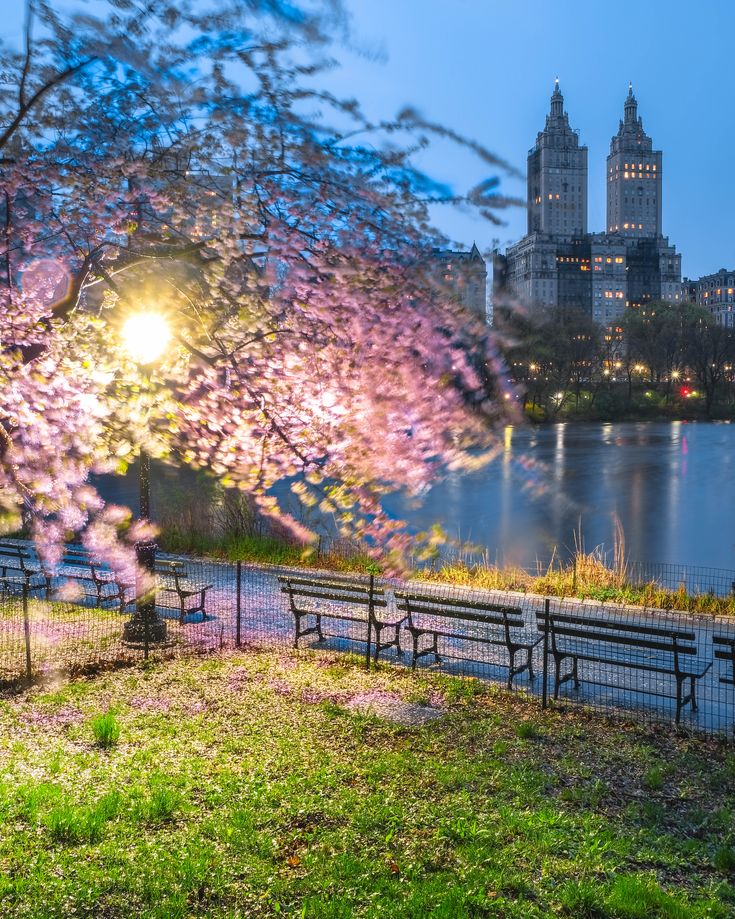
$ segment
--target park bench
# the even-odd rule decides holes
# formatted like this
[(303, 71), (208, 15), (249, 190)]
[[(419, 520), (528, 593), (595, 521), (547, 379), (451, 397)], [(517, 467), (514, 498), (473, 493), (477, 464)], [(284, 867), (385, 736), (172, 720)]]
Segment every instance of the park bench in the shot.
[[(396, 591), (397, 608), (406, 616), (406, 629), (411, 633), (413, 641), (412, 667), (415, 668), (419, 658), (432, 654), (436, 662), (440, 661), (438, 643), (440, 638), (506, 647), (509, 657), (507, 687), (511, 688), (514, 677), (528, 670), (529, 680), (534, 680), (532, 652), (542, 639), (535, 634), (530, 634), (521, 608), (483, 600), (440, 597), (433, 593), (413, 591)], [(420, 648), (422, 636), (429, 636), (431, 641), (428, 647)], [(516, 664), (516, 655), (520, 655), (520, 663)]]
[(36, 555), (32, 548), (21, 543), (11, 542), (0, 542), (0, 585), (9, 591), (18, 590), (26, 594), (38, 591), (43, 591), (47, 598), (50, 592), (50, 579), (42, 570)]
[(735, 685), (735, 636), (729, 635), (713, 635), (714, 655), (715, 659), (730, 662), (730, 673), (720, 677), (720, 682), (726, 684)]
[[(134, 589), (134, 577), (122, 578), (103, 562), (95, 558), (86, 550), (80, 547), (68, 546), (64, 551), (60, 565), (55, 572), (58, 577), (78, 581), (85, 586), (85, 593), (92, 597), (99, 608), (110, 602), (118, 604), (122, 613), (132, 601), (131, 594)], [(156, 591), (157, 606), (177, 610), (181, 624), (187, 615), (202, 612), (203, 619), (207, 618), (205, 607), (206, 593), (213, 585), (191, 579), (186, 562), (179, 560), (156, 559), (155, 570), (157, 578)]]
[(127, 589), (133, 585), (123, 581), (107, 564), (96, 558), (88, 551), (78, 546), (66, 546), (58, 567), (54, 570), (54, 575), (65, 580), (73, 580), (79, 582), (87, 596), (91, 597), (97, 607), (102, 608), (107, 602), (119, 605), (120, 612), (124, 612), (127, 602)]
[[(388, 600), (382, 587), (375, 586), (373, 579), (366, 581), (344, 578), (311, 578), (302, 576), (280, 575), (281, 592), (288, 595), (290, 610), (294, 618), (295, 630), (294, 647), (298, 648), (299, 639), (315, 633), (319, 641), (332, 637), (361, 642), (366, 642), (368, 661), (370, 656), (372, 636), (375, 635), (374, 656), (376, 662), (382, 650), (394, 647), (399, 655), (403, 654), (400, 644), (400, 626), (405, 617), (390, 611)], [(364, 636), (355, 637), (342, 633), (326, 632), (323, 625), (324, 619), (355, 623), (365, 627)], [(383, 640), (384, 631), (388, 631), (388, 640)]]
[[(653, 674), (671, 675), (676, 680), (676, 695), (671, 696), (642, 687), (639, 691), (655, 695), (670, 697), (676, 700), (676, 723), (680, 723), (681, 711), (689, 703), (693, 712), (697, 710), (696, 681), (702, 678), (712, 666), (711, 660), (705, 667), (697, 666), (697, 653), (696, 634), (673, 625), (635, 623), (631, 621), (590, 615), (537, 611), (537, 625), (542, 634), (548, 633), (548, 652), (554, 659), (554, 698), (558, 699), (561, 686), (568, 681), (573, 681), (575, 690), (580, 688), (580, 680), (578, 666), (580, 660)], [(565, 673), (561, 673), (565, 661), (571, 661), (571, 668)], [(590, 678), (589, 682), (612, 686)]]
[(182, 560), (171, 560), (157, 558), (155, 562), (155, 570), (157, 577), (156, 596), (156, 606), (178, 610), (180, 623), (184, 624), (186, 616), (201, 612), (203, 620), (208, 619), (205, 607), (207, 591), (211, 589), (214, 584), (193, 579), (190, 574), (188, 564)]

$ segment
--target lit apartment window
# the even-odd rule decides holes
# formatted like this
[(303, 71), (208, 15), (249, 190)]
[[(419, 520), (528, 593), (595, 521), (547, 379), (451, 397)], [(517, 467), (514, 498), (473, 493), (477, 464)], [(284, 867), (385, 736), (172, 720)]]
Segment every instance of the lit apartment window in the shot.
[(616, 299), (623, 299), (623, 293), (620, 291), (616, 291), (615, 296)]
[(613, 292), (609, 290), (605, 291), (604, 295), (606, 299), (612, 299), (613, 297)]
[(617, 257), (615, 257), (615, 263), (618, 264), (622, 264), (624, 260), (623, 257), (619, 256)]

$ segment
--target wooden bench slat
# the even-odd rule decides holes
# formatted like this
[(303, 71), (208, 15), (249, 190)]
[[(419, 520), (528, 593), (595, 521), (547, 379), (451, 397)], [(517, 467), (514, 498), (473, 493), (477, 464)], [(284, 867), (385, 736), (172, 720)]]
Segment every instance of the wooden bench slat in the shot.
[(458, 608), (474, 610), (495, 610), (499, 612), (512, 612), (518, 615), (523, 615), (521, 607), (492, 602), (454, 598), (450, 597), (444, 598), (438, 595), (404, 590), (398, 590), (395, 595), (398, 602), (404, 601), (428, 604), (435, 604), (446, 609)]
[(735, 686), (735, 636), (731, 635), (713, 635), (714, 656), (716, 660), (725, 661), (731, 664), (731, 669), (730, 673), (719, 677), (719, 682), (726, 685), (731, 685)]
[[(365, 605), (369, 605), (371, 601), (369, 594), (362, 593), (334, 592), (328, 593), (299, 588), (299, 589), (283, 587), (281, 592), (288, 593), (295, 593), (297, 596), (339, 602), (347, 602)], [(387, 599), (381, 596), (372, 598), (372, 605), (383, 607), (387, 606)]]
[[(410, 608), (412, 615), (424, 616), (480, 623), (484, 623), (495, 626), (503, 626), (507, 623), (512, 627), (525, 627), (527, 622), (522, 618), (508, 616), (507, 618), (490, 614), (485, 616), (473, 612), (462, 615), (457, 611), (445, 611), (436, 608), (416, 607), (411, 603)], [(399, 608), (408, 610), (408, 607), (398, 603)]]
[(607, 632), (596, 632), (592, 630), (577, 629), (570, 627), (557, 628), (554, 629), (556, 636), (565, 639), (579, 639), (583, 641), (594, 643), (607, 643), (636, 648), (667, 652), (673, 652), (675, 648), (681, 654), (697, 654), (696, 646), (685, 644), (674, 643), (675, 639), (665, 642), (657, 638), (649, 640), (641, 637)]
[[(626, 631), (653, 635), (668, 636), (675, 635), (683, 640), (694, 642), (696, 637), (694, 632), (684, 631), (680, 628), (641, 624), (622, 619), (615, 619), (590, 616), (579, 616), (554, 612), (549, 614), (549, 619), (553, 619), (557, 623), (566, 623), (593, 628), (600, 628), (615, 631)], [(543, 611), (536, 611), (536, 617), (540, 624), (545, 621), (546, 615)]]

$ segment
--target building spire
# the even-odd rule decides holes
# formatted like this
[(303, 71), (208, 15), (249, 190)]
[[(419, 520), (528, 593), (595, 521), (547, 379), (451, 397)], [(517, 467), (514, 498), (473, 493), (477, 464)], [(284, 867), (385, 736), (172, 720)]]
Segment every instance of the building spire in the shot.
[(625, 101), (624, 108), (624, 119), (625, 123), (637, 122), (637, 101), (633, 93), (632, 80), (629, 84), (629, 88), (628, 95)]
[(554, 91), (551, 97), (551, 115), (561, 116), (563, 113), (563, 96), (560, 91), (559, 84), (559, 79), (558, 76), (555, 80)]

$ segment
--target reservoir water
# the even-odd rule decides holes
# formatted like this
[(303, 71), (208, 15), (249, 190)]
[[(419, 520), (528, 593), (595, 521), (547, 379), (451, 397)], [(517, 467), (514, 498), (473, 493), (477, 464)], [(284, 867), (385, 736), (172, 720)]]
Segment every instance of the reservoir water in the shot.
[(507, 428), (502, 432), (499, 456), (493, 463), (475, 473), (453, 477), (432, 489), (421, 507), (410, 511), (411, 520), (422, 526), (439, 519), (450, 535), (484, 546), (492, 560), (527, 565), (548, 560), (555, 548), (562, 556), (569, 556), (579, 532), (588, 551), (600, 545), (612, 551), (617, 519), (624, 533), (626, 557), (632, 560), (735, 568), (735, 425), (724, 423), (637, 423), (563, 424), (540, 427)]
[[(454, 475), (436, 485), (417, 507), (393, 498), (387, 507), (421, 529), (438, 521), (451, 536), (484, 547), (491, 560), (528, 566), (539, 560), (546, 562), (554, 551), (568, 557), (575, 544), (575, 533), (580, 534), (588, 551), (600, 545), (611, 552), (617, 520), (624, 532), (626, 555), (630, 560), (735, 568), (735, 425), (724, 423), (641, 422), (637, 423), (562, 424), (539, 427), (508, 427), (498, 432), (499, 452), (494, 462), (474, 473)], [(105, 480), (102, 491), (107, 499), (135, 506), (135, 478)], [(171, 474), (158, 470), (153, 491), (166, 492), (171, 493)]]

